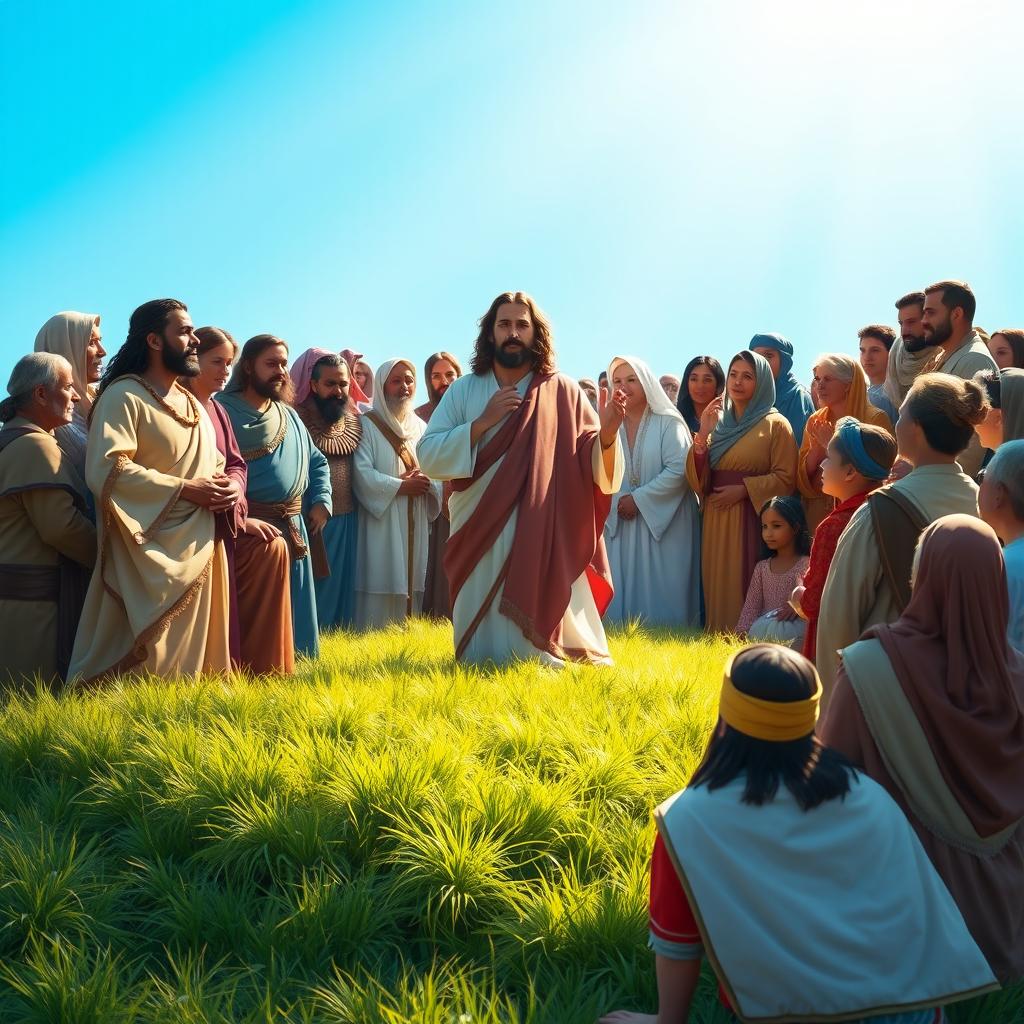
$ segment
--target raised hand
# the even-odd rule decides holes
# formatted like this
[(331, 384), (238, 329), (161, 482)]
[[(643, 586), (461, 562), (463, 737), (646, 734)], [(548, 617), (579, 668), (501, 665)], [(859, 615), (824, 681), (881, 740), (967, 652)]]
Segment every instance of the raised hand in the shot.
[(514, 385), (507, 385), (499, 388), (489, 399), (483, 411), (471, 424), (471, 445), (476, 445), (483, 434), (501, 422), (505, 417), (519, 408), (523, 400), (519, 393)]
[(613, 444), (625, 416), (626, 395), (622, 389), (616, 389), (611, 395), (609, 400), (607, 386), (602, 386), (599, 398), (599, 414), (601, 425), (601, 439), (602, 447), (607, 448)]
[(710, 441), (710, 436), (718, 424), (723, 407), (724, 401), (723, 396), (717, 396), (706, 406), (700, 417), (700, 428), (699, 432), (706, 441)]

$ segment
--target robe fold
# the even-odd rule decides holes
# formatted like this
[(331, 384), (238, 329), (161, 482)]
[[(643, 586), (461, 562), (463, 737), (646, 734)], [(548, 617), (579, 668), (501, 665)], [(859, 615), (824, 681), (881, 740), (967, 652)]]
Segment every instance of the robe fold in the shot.
[[(421, 612), (427, 564), (429, 523), (440, 513), (441, 485), (433, 482), (428, 492), (418, 496), (397, 495), (406, 467), (373, 420), (363, 415), (363, 435), (354, 457), (354, 492), (361, 511), (358, 527), (360, 557), (356, 574), (356, 626), (361, 629), (377, 628), (407, 619), (410, 595), (412, 615)], [(413, 416), (412, 436), (407, 439), (407, 447), (412, 453), (425, 428), (421, 420)]]
[(238, 391), (227, 391), (215, 397), (227, 411), (247, 467), (248, 477), (246, 494), (250, 515), (279, 526), (288, 541), (292, 557), (290, 573), (292, 623), (295, 653), (312, 657), (319, 656), (318, 626), (312, 562), (309, 553), (310, 541), (302, 511), (323, 504), (330, 513), (332, 502), (329, 466), (295, 410), (281, 402), (271, 401), (263, 413), (248, 403)]
[[(649, 415), (646, 428), (641, 424), (631, 452), (624, 424), (619, 431), (627, 466), (631, 466), (639, 483), (634, 487), (628, 470), (614, 501), (604, 529), (615, 592), (605, 618), (622, 624), (634, 618), (650, 625), (667, 626), (679, 629), (697, 629), (700, 625), (700, 558), (701, 528), (696, 498), (686, 478), (686, 454), (692, 442), (689, 433), (682, 420), (663, 415)], [(632, 495), (639, 513), (632, 521), (618, 518), (618, 503), (624, 495)]]
[[(509, 606), (505, 579), (516, 538), (523, 492), (502, 522), (490, 523), (494, 538), (470, 565), (465, 547), (457, 561), (465, 577), (453, 585), (453, 624), (457, 652), (465, 662), (507, 662), (516, 658), (535, 659), (560, 667), (567, 657), (584, 658), (595, 663), (610, 663), (601, 615), (613, 590), (596, 563), (607, 569), (602, 532), (609, 497), (621, 487), (623, 460), (619, 438), (607, 453), (600, 450), (598, 417), (574, 381), (558, 373), (544, 379), (563, 393), (549, 398), (565, 410), (566, 420), (561, 424), (563, 452), (530, 450), (537, 463), (532, 468), (545, 479), (536, 481), (538, 505), (530, 513), (545, 512), (544, 502), (556, 500), (550, 488), (561, 481), (551, 475), (554, 460), (576, 479), (565, 479), (563, 486), (574, 485), (591, 505), (585, 520), (554, 522), (555, 535), (523, 538), (521, 569), (530, 576), (524, 583), (540, 588), (547, 566), (537, 563), (541, 546), (558, 560), (562, 569), (569, 549), (578, 554), (585, 547), (574, 576), (556, 599), (565, 609), (551, 625), (551, 633), (543, 638)], [(452, 583), (453, 554), (460, 555), (460, 531), (469, 526), (461, 542), (471, 538), (483, 522), (478, 513), (490, 518), (503, 515), (496, 504), (515, 496), (488, 493), (511, 453), (511, 447), (478, 473), (477, 460), (509, 422), (510, 416), (486, 432), (475, 447), (471, 443), (471, 426), (500, 386), (492, 373), (463, 375), (448, 388), (433, 414), (417, 449), (421, 468), (431, 479), (461, 481), (450, 498), (451, 533), (446, 551), (446, 570)], [(524, 399), (535, 379), (531, 372), (515, 386)], [(595, 595), (595, 587), (602, 600), (600, 609)], [(515, 466), (526, 452), (517, 452)], [(526, 442), (514, 436), (512, 445)]]
[(4, 637), (0, 659), (0, 683), (23, 682), (36, 676), (48, 682), (66, 675), (76, 626), (96, 552), (96, 529), (85, 513), (84, 484), (54, 436), (22, 417), (13, 418), (0, 433), (0, 617)]
[[(815, 660), (824, 690), (822, 704), (828, 701), (837, 672), (839, 650), (854, 643), (869, 626), (892, 622), (899, 617), (901, 608), (884, 574), (870, 506), (866, 503), (856, 511), (839, 539), (829, 570), (822, 596), (818, 621)], [(957, 512), (978, 516), (977, 487), (955, 463), (918, 467), (902, 479), (888, 486), (909, 499), (928, 522)]]
[(86, 465), (87, 482), (96, 500), (98, 527), (98, 556), (77, 636), (68, 676), (87, 681), (129, 671), (145, 671), (164, 677), (226, 671), (230, 668), (228, 628), (228, 575), (223, 545), (215, 539), (215, 514), (180, 497), (186, 481), (211, 476), (222, 470), (224, 461), (216, 446), (212, 424), (195, 399), (176, 383), (164, 398), (158, 398), (140, 377), (125, 376), (112, 383), (94, 405)]
[[(789, 420), (772, 410), (725, 452), (716, 468), (712, 469), (709, 458), (698, 459), (694, 447), (687, 454), (687, 479), (704, 504), (702, 551), (702, 571), (707, 631), (728, 632), (734, 629), (740, 616), (754, 568), (761, 555), (759, 511), (771, 497), (792, 495), (796, 485), (798, 451)], [(740, 482), (746, 487), (748, 498), (725, 509), (716, 509), (706, 503), (715, 487)]]

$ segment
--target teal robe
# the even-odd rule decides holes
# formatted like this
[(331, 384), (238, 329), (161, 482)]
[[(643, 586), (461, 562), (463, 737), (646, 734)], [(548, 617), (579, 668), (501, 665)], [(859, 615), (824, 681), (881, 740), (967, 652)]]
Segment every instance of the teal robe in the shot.
[[(273, 403), (262, 415), (235, 391), (216, 396), (226, 409), (248, 467), (247, 502), (280, 503), (301, 496), (303, 507), (309, 509), (319, 504), (332, 508), (330, 475), (327, 460), (316, 446), (295, 410), (282, 403)], [(318, 621), (312, 563), (308, 552), (304, 557), (293, 559), (291, 570), (291, 598), (295, 654), (317, 657), (319, 653)], [(257, 454), (260, 440), (270, 434), (279, 420), (277, 408), (284, 411), (286, 419), (284, 436), (268, 454)], [(302, 514), (290, 518), (308, 550), (310, 540)]]

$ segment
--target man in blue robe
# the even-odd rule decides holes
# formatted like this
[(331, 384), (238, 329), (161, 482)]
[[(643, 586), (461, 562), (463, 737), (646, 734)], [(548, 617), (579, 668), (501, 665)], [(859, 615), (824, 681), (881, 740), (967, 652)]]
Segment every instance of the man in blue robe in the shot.
[(318, 627), (311, 545), (322, 545), (322, 532), (331, 516), (332, 498), (329, 466), (293, 407), (289, 403), (294, 393), (287, 369), (289, 351), (285, 342), (271, 335), (257, 335), (246, 342), (227, 389), (217, 397), (227, 411), (242, 454), (248, 466), (247, 498), (249, 514), (274, 525), (286, 536), (292, 556), (291, 595), (295, 652), (315, 658), (319, 653)]

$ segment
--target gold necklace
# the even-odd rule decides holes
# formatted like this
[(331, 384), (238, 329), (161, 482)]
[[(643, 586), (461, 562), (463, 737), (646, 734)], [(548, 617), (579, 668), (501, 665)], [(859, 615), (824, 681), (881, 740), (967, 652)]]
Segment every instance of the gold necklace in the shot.
[(191, 393), (186, 388), (178, 388), (185, 396), (193, 416), (190, 420), (180, 414), (141, 376), (133, 376), (145, 390), (149, 393), (162, 409), (168, 413), (178, 424), (189, 429), (193, 429), (199, 424), (200, 411), (197, 401)]

